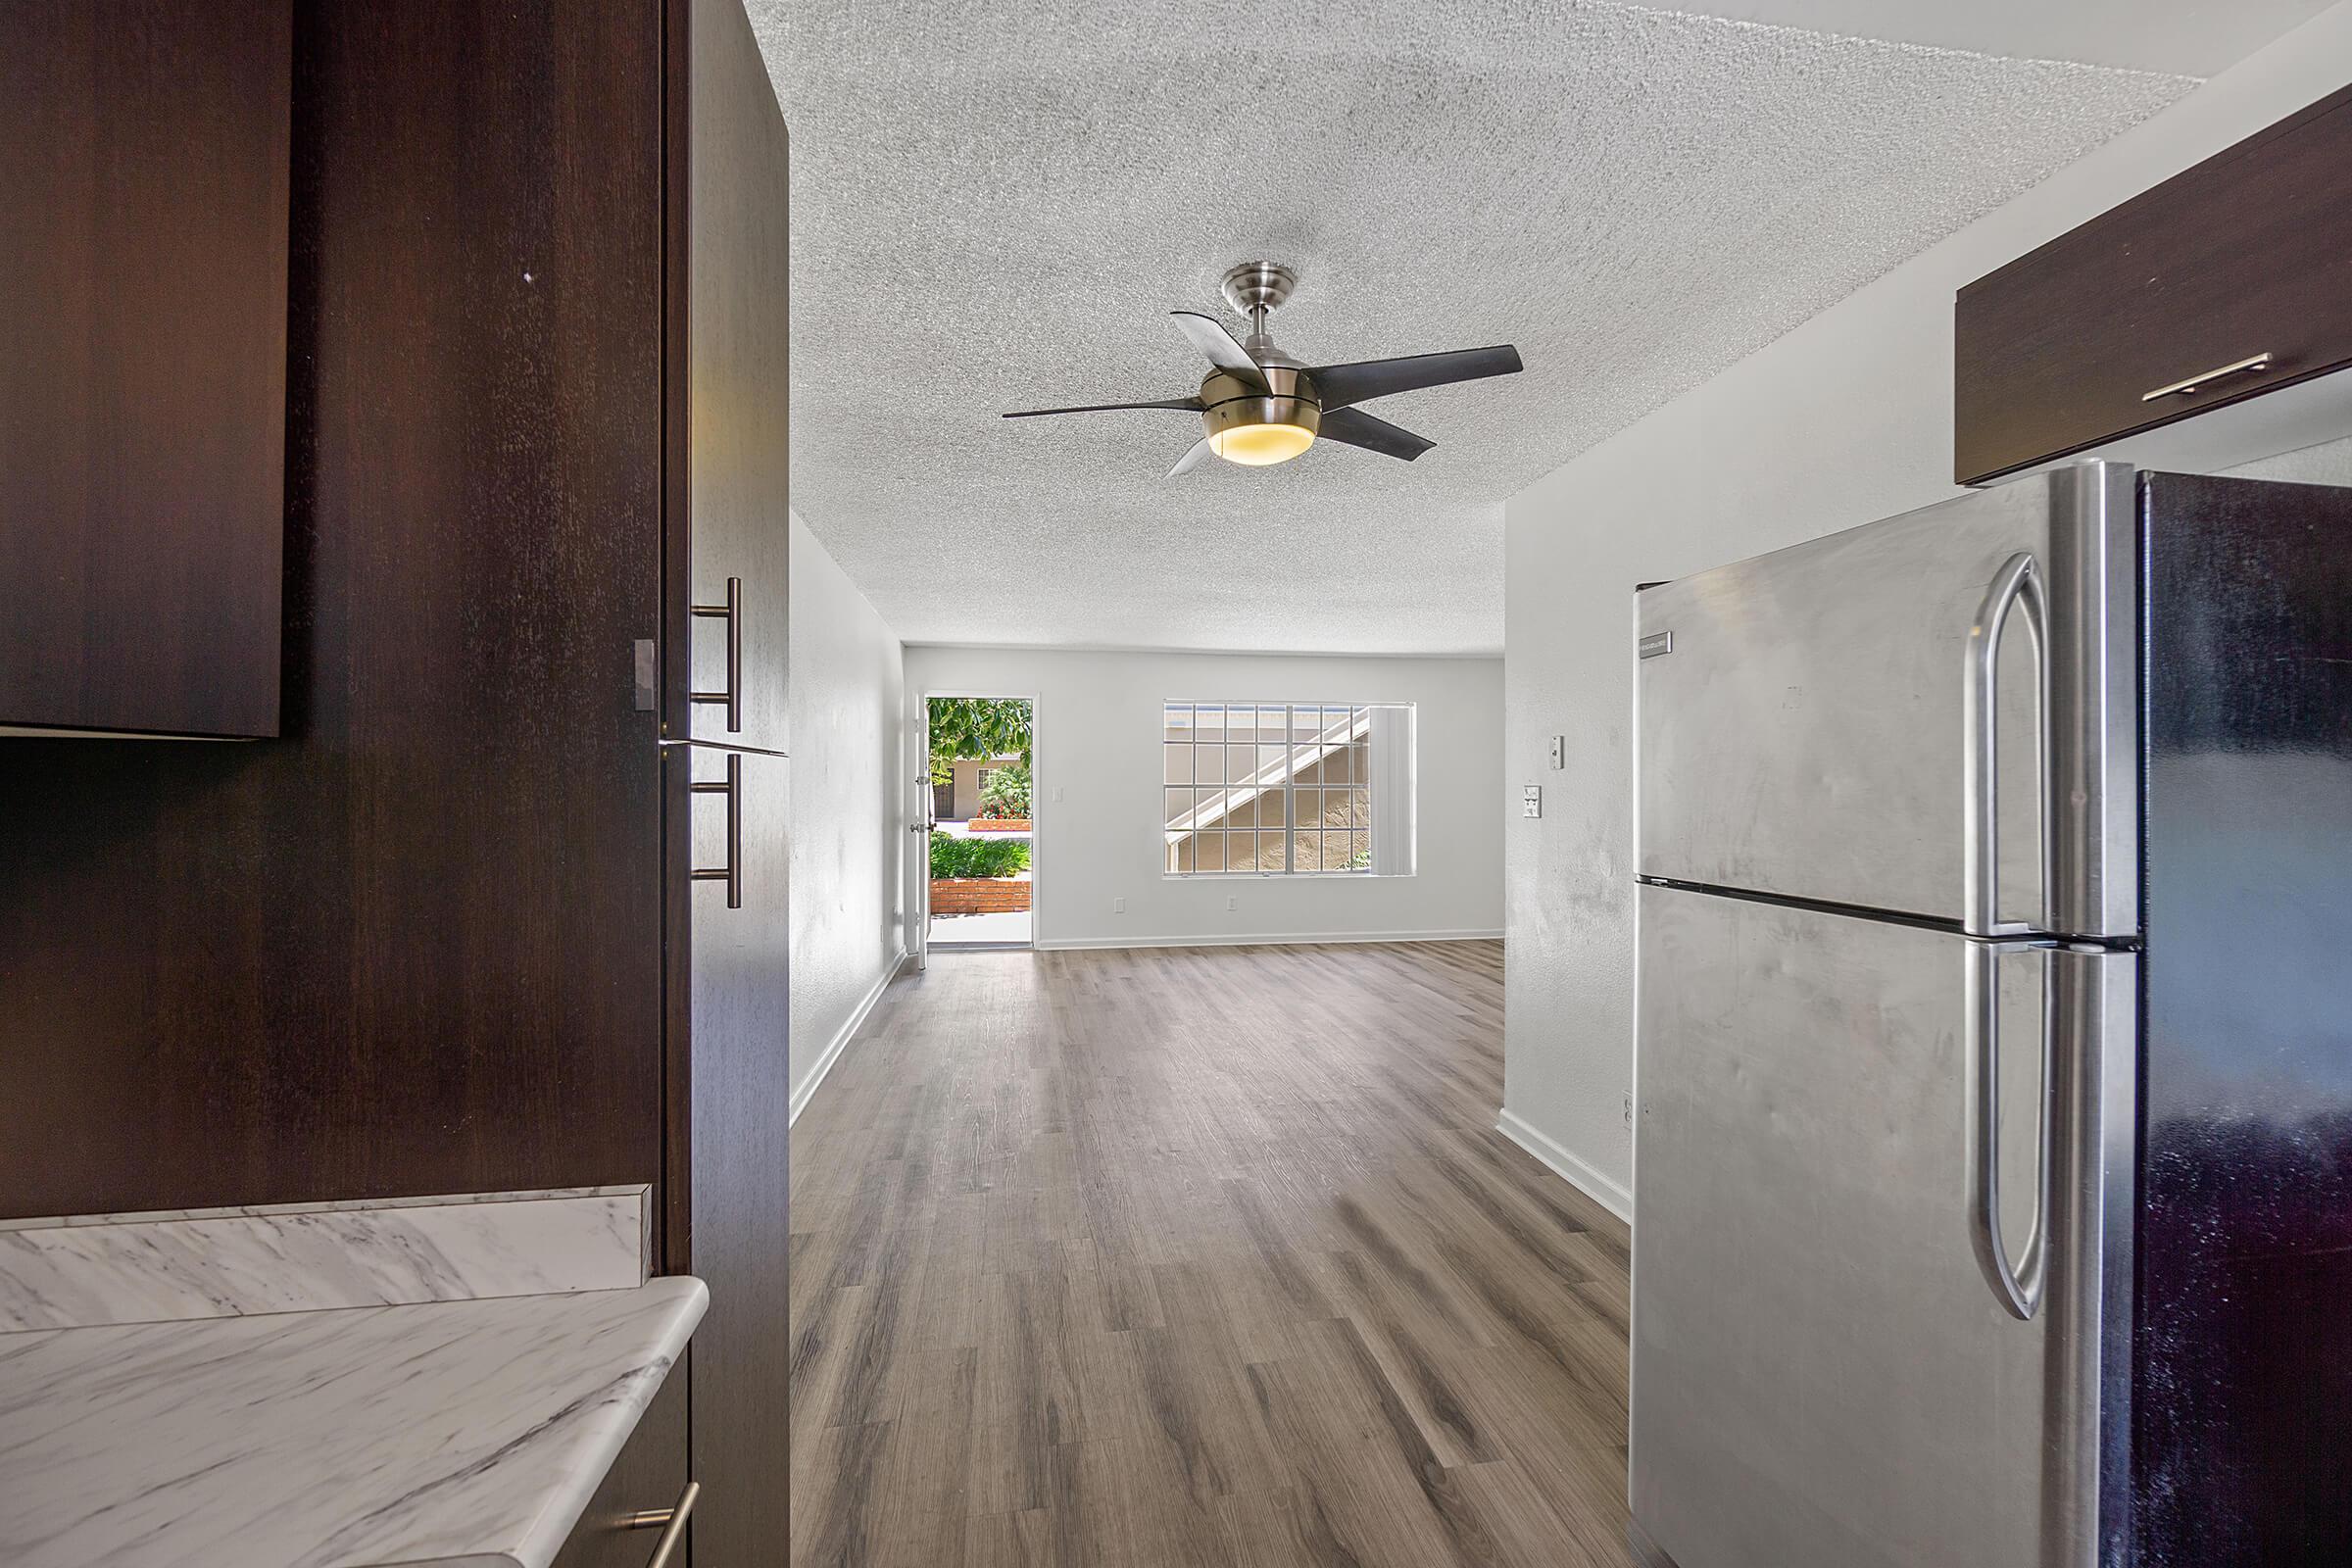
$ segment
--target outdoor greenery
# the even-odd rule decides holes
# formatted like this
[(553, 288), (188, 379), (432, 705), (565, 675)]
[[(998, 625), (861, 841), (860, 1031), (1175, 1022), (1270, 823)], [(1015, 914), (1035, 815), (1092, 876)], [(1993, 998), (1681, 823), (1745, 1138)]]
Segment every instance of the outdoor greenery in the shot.
[(934, 830), (930, 837), (930, 874), (932, 878), (1004, 878), (1028, 868), (1031, 862), (1029, 844), (1019, 839), (965, 838)]
[(1025, 762), (997, 768), (989, 773), (980, 791), (979, 816), (992, 819), (1024, 819), (1029, 816), (1032, 799), (1032, 777), (1030, 767)]
[(1031, 760), (1031, 703), (1024, 699), (934, 698), (929, 700), (929, 743), (931, 778), (938, 785), (952, 780), (952, 763), (958, 759), (988, 760), (1000, 757), (1018, 757), (1025, 770)]

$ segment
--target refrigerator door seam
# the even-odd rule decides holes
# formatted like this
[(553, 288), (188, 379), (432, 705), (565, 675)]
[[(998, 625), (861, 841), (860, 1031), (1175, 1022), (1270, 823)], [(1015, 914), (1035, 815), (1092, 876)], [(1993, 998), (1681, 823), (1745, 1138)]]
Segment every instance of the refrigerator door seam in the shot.
[(1956, 936), (1968, 941), (2006, 945), (2033, 944), (2061, 947), (2077, 951), (2137, 953), (2144, 946), (2137, 935), (2106, 937), (2029, 929), (1985, 937), (1964, 931), (1957, 920), (1887, 908), (1869, 906), (1644, 874), (1634, 877), (1637, 884), (1889, 924), (1911, 926)]

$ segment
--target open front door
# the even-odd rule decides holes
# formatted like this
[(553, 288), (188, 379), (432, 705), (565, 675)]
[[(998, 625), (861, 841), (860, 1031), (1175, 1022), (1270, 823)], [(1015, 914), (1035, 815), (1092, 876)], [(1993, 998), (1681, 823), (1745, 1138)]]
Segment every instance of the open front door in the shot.
[(910, 787), (907, 795), (906, 825), (909, 841), (906, 860), (906, 889), (904, 901), (906, 924), (904, 944), (911, 967), (918, 972), (925, 967), (929, 925), (929, 841), (933, 796), (930, 773), (928, 702), (918, 693), (909, 695), (907, 743), (903, 755)]

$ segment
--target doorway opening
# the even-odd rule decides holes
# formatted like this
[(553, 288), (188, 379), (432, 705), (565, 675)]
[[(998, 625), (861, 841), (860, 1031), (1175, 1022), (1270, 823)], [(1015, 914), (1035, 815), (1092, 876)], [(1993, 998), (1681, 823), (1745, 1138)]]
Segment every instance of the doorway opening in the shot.
[(1023, 697), (936, 695), (926, 698), (928, 767), (928, 867), (925, 946), (932, 949), (1025, 948), (1033, 944), (1036, 889), (1034, 701)]

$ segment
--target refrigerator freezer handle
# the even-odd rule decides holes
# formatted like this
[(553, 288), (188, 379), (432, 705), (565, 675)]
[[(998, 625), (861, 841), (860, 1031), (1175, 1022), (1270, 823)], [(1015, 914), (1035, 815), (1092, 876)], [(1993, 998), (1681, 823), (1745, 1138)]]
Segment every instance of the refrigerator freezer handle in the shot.
[(2034, 928), (2027, 923), (2000, 921), (1997, 697), (2001, 637), (2010, 612), (2022, 606), (2034, 651), (2037, 770), (2046, 783), (2037, 791), (2042, 868), (2042, 921), (2050, 920), (2049, 899), (2054, 882), (2051, 860), (2053, 822), (2046, 780), (2052, 758), (2052, 701), (2046, 604), (2039, 571), (2030, 552), (2011, 554), (1990, 583), (1968, 635), (1964, 683), (1964, 845), (1963, 932), (1976, 937), (2017, 936)]
[[(2050, 1206), (2055, 1057), (2055, 1006), (2048, 949), (1964, 941), (1966, 970), (1963, 1073), (1968, 1125), (1966, 1174), (1970, 1237), (1981, 1270), (2005, 1308), (2017, 1319), (2030, 1322), (2037, 1313), (2044, 1294), (2047, 1221)], [(2042, 963), (2039, 1099), (2034, 1117), (2036, 1186), (2033, 1215), (2017, 1265), (2012, 1266), (2002, 1232), (1998, 1137), (2001, 1066), (1998, 965), (2004, 954), (2032, 954)]]

